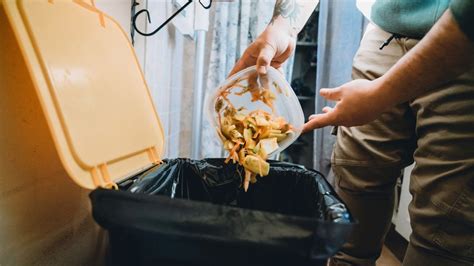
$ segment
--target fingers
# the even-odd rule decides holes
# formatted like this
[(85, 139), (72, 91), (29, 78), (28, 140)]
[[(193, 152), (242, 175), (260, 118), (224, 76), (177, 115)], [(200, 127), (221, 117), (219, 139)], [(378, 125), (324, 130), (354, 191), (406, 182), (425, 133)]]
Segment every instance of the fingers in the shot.
[(236, 64), (235, 64), (233, 68), (228, 75), (228, 77), (229, 77), (238, 72), (250, 66), (246, 64), (248, 55), (244, 53), (244, 54), (241, 59), (238, 60)]
[(333, 111), (333, 108), (327, 106), (325, 107), (321, 110), (325, 113), (327, 113)]
[(332, 89), (326, 88), (320, 89), (320, 95), (325, 98), (329, 100), (335, 101), (339, 101), (341, 98), (342, 91), (340, 87), (336, 88), (334, 88)]
[[(305, 133), (315, 129), (331, 125), (335, 125), (337, 122), (337, 113), (333, 108), (326, 106), (322, 110), (325, 114), (314, 114), (309, 117), (309, 121), (304, 125), (303, 129), (303, 133)], [(320, 95), (325, 98), (329, 100), (336, 101), (341, 101), (342, 92), (340, 87), (332, 89), (324, 88), (320, 90)]]
[(263, 74), (263, 75), (267, 73), (267, 67), (269, 67), (276, 52), (274, 48), (267, 44), (262, 47), (262, 48), (259, 53), (256, 64), (257, 66), (257, 71), (259, 74)]
[[(325, 107), (321, 110), (325, 113), (327, 113), (333, 110), (333, 108), (327, 106)], [(317, 117), (317, 114), (311, 114), (313, 115), (309, 116), (308, 120), (312, 120), (313, 118)]]
[(285, 75), (285, 74), (283, 69), (280, 65), (280, 67), (276, 68), (284, 77)]
[(270, 65), (276, 69), (280, 69), (285, 62), (292, 54), (294, 49), (293, 46), (289, 46), (282, 54), (276, 55), (276, 53), (273, 57)]
[(276, 69), (281, 68), (283, 64), (292, 54), (294, 50), (294, 45), (289, 45), (284, 52), (278, 54), (277, 58), (274, 57), (277, 55), (277, 50), (269, 43), (265, 41), (261, 41), (259, 42), (255, 42), (249, 46), (230, 72), (229, 75), (230, 76), (246, 68), (251, 66), (256, 65), (258, 74), (260, 75), (264, 75), (267, 73), (267, 69), (270, 65)]
[[(325, 114), (316, 114), (312, 115), (309, 117), (309, 121), (304, 125), (302, 133), (304, 133), (303, 134), (315, 129), (320, 128), (327, 126), (336, 124), (337, 120), (336, 119), (336, 112), (327, 110)], [(334, 110), (332, 108), (326, 107), (323, 109), (329, 108), (330, 110)]]
[(314, 115), (313, 118), (306, 123), (304, 124), (302, 134), (306, 133), (315, 129), (331, 125), (333, 123), (332, 120), (333, 120), (331, 116), (328, 114), (317, 114), (319, 115)]
[(257, 50), (258, 52), (258, 47), (259, 46), (254, 43), (252, 43), (244, 52), (241, 57), (236, 63), (233, 68), (228, 75), (228, 77), (248, 67), (252, 66), (256, 64), (256, 59), (255, 55)]
[(274, 68), (278, 70), (282, 73), (283, 73), (282, 70), (282, 65), (284, 64), (276, 61), (272, 61), (270, 65)]
[(267, 73), (267, 67), (271, 64), (276, 68), (278, 68), (283, 64), (278, 62), (272, 62), (273, 57), (274, 57), (276, 52), (274, 48), (268, 44), (264, 44), (260, 50), (257, 58), (251, 56), (249, 50), (255, 49), (255, 47), (249, 47), (238, 61), (230, 72), (228, 76), (230, 76), (248, 67), (252, 66), (256, 64), (258, 73), (264, 75)]

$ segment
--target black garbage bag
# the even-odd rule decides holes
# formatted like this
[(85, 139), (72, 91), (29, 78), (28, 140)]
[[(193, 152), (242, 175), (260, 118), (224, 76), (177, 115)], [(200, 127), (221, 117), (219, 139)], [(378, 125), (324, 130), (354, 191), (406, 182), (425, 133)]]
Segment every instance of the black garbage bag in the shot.
[(248, 191), (244, 192), (241, 185), (244, 174), (243, 168), (235, 164), (225, 164), (223, 159), (192, 160), (188, 159), (172, 159), (120, 185), (121, 191), (98, 189), (91, 193), (94, 219), (109, 231), (110, 245), (109, 264), (114, 265), (302, 265), (324, 265), (324, 261), (338, 250), (346, 240), (352, 228), (353, 220), (349, 212), (321, 174), (313, 170), (308, 170), (294, 164), (271, 162), (269, 175), (258, 179), (257, 183), (251, 184)]

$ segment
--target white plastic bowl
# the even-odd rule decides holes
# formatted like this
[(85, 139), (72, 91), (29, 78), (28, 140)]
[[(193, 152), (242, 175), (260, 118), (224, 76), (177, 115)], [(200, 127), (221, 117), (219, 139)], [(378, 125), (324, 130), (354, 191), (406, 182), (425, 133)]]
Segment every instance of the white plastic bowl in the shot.
[[(268, 83), (271, 90), (276, 96), (274, 103), (274, 113), (268, 105), (260, 101), (252, 102), (250, 93), (246, 93), (242, 95), (235, 95), (234, 92), (238, 92), (242, 89), (236, 87), (230, 91), (233, 92), (227, 97), (236, 108), (245, 107), (248, 111), (261, 110), (271, 113), (275, 116), (283, 116), (287, 122), (293, 126), (293, 133), (289, 134), (287, 138), (279, 142), (279, 148), (271, 153), (270, 155), (281, 152), (295, 141), (301, 133), (304, 123), (304, 116), (300, 102), (289, 84), (284, 78), (281, 73), (272, 67), (269, 67), (267, 73)], [(234, 84), (237, 80), (241, 80), (241, 84), (247, 84), (248, 78), (252, 75), (256, 75), (256, 67), (252, 66), (237, 73), (227, 79), (217, 88), (206, 91), (205, 103), (206, 115), (211, 124), (216, 130), (216, 137), (218, 128), (218, 115), (215, 109), (216, 99), (224, 89), (228, 88), (229, 84)], [(274, 81), (282, 91), (280, 93), (274, 85)]]

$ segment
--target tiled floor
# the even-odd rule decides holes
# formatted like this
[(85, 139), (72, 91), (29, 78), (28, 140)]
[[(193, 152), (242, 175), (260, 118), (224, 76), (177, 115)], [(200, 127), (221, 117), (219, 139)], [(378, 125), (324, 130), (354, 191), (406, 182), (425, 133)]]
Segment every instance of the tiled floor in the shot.
[(382, 250), (382, 253), (379, 259), (377, 260), (376, 265), (379, 266), (401, 266), (401, 263), (389, 249), (384, 246)]

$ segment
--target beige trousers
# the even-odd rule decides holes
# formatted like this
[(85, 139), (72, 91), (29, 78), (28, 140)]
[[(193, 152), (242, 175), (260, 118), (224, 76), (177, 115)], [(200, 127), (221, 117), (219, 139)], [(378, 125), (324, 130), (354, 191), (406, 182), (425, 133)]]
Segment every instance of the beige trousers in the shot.
[[(473, 265), (474, 261), (474, 69), (445, 85), (434, 89), (412, 101), (398, 105), (382, 115), (379, 119), (366, 125), (355, 127), (339, 127), (337, 131), (337, 140), (333, 154), (332, 167), (336, 177), (336, 191), (345, 202), (359, 223), (349, 241), (335, 258), (342, 266), (345, 262), (358, 265), (373, 265), (380, 254), (384, 239), (390, 225), (394, 206), (394, 189), (397, 178), (401, 176), (403, 168), (415, 161), (416, 165), (412, 173), (410, 184), (410, 192), (413, 196), (409, 211), (413, 232), (410, 238), (410, 243), (403, 265)], [(371, 28), (365, 34), (353, 63), (353, 79), (376, 79), (382, 75), (404, 55), (417, 44), (417, 40), (407, 38), (395, 39), (382, 50), (378, 48), (383, 41), (390, 37), (390, 34), (378, 28)]]

